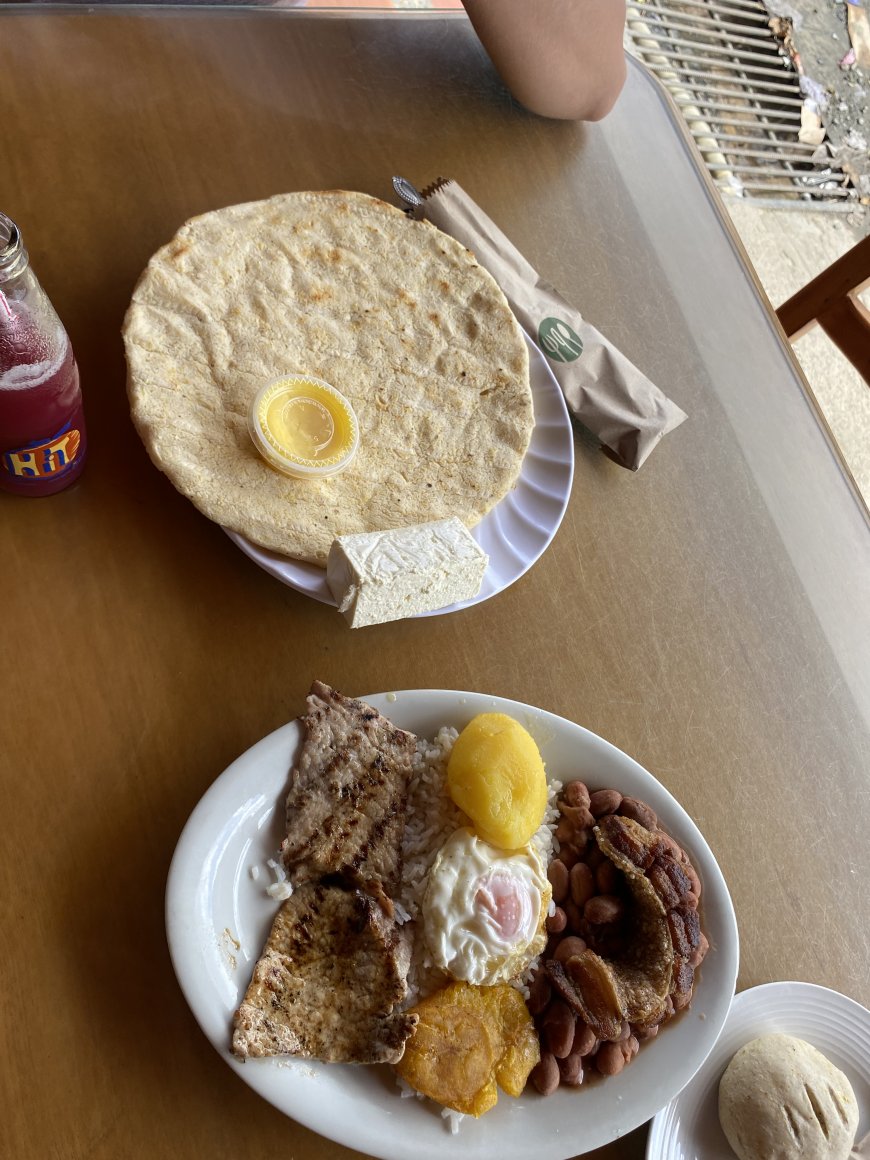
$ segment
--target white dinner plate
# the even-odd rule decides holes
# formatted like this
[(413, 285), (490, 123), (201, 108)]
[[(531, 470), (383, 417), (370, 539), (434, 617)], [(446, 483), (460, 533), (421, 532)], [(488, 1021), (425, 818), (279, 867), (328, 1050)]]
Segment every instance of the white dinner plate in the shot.
[(736, 994), (720, 1039), (693, 1081), (673, 1101), (656, 1116), (649, 1135), (647, 1160), (736, 1160), (718, 1120), (718, 1087), (722, 1074), (739, 1047), (764, 1034), (779, 1033), (792, 1035), (810, 1042), (847, 1076), (854, 1090), (860, 1113), (858, 1141), (870, 1130), (870, 1012), (856, 1002), (832, 990), (805, 982), (781, 981), (758, 986)]
[[(231, 1023), (279, 905), (266, 895), (267, 859), (274, 858), (282, 837), (288, 777), (302, 734), (297, 721), (277, 729), (242, 755), (213, 783), (193, 812), (179, 840), (167, 881), (166, 920), (171, 957), (184, 995), (203, 1031), (228, 1065), (266, 1100), (304, 1125), (344, 1145), (386, 1160), (498, 1157), (502, 1160), (560, 1160), (605, 1144), (650, 1119), (688, 1083), (714, 1047), (732, 1000), (738, 967), (738, 933), (728, 889), (713, 854), (689, 815), (654, 777), (617, 748), (578, 725), (537, 708), (479, 693), (415, 690), (363, 698), (399, 726), (431, 739), (443, 723), (461, 728), (480, 711), (503, 711), (517, 718), (537, 740), (551, 778), (585, 778), (593, 788), (614, 787), (648, 802), (694, 863), (703, 884), (703, 923), (711, 948), (701, 969), (692, 1006), (642, 1047), (638, 1056), (620, 1075), (543, 1098), (532, 1092), (514, 1100), (500, 1093), (497, 1107), (478, 1120), (466, 1116), (454, 1136), (433, 1103), (400, 1096), (391, 1068), (323, 1064), (291, 1059), (255, 1059), (242, 1063), (230, 1055)], [(262, 871), (256, 881), (250, 876), (253, 865)]]
[[(562, 391), (540, 350), (525, 336), (528, 344), (535, 425), (516, 486), (494, 507), (471, 532), (489, 558), (480, 593), (472, 598), (423, 615), (441, 615), (474, 605), (494, 596), (519, 579), (544, 553), (560, 526), (571, 492), (574, 464), (574, 450), (572, 428)], [(241, 534), (224, 529), (237, 546), (265, 571), (292, 588), (321, 602), (335, 606), (336, 602), (327, 585), (325, 570), (312, 564), (294, 560), (255, 545)]]

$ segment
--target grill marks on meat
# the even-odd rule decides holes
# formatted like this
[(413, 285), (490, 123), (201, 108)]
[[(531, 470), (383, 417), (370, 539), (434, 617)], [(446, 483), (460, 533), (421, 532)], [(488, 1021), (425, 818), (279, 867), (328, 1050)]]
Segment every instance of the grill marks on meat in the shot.
[(296, 889), (278, 911), (262, 955), (235, 1018), (231, 1049), (239, 1058), (289, 1054), (331, 1062), (361, 1063), (398, 1062), (418, 1017), (394, 1011), (406, 995), (410, 953), (410, 935), (395, 922), (391, 897), (401, 878), (401, 847), (407, 812), (408, 787), (417, 738), (397, 728), (369, 706), (316, 681), (308, 698), (308, 714), (302, 720), (306, 733), (286, 804), (287, 834), (281, 853)]
[(361, 701), (348, 698), (317, 681), (308, 698), (308, 713), (302, 720), (306, 735), (286, 803), (287, 837), (282, 846), (282, 859), (295, 883), (339, 873), (386, 903), (399, 885), (401, 874), (401, 845), (407, 809), (408, 787), (416, 741), (413, 735), (401, 730)]
[(392, 1011), (405, 995), (410, 953), (410, 941), (375, 901), (361, 891), (344, 889), (342, 885), (325, 882), (302, 885), (280, 908), (251, 983), (236, 1016), (232, 1049), (241, 1058), (289, 1054), (326, 1061), (365, 1064), (399, 1062), (406, 1040), (416, 1024), (416, 1016)]

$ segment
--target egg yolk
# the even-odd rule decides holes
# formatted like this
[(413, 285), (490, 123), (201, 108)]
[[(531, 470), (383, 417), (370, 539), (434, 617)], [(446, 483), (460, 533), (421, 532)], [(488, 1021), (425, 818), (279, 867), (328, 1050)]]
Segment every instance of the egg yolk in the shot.
[(510, 875), (496, 871), (487, 876), (479, 885), (474, 900), (476, 909), (487, 916), (498, 935), (507, 941), (512, 940), (528, 929), (532, 908), (527, 890)]

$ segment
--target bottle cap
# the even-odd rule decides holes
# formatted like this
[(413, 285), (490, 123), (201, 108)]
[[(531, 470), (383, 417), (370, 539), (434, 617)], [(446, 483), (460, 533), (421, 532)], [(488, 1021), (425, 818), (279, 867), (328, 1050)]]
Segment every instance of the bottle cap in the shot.
[(301, 478), (324, 478), (344, 470), (353, 460), (359, 444), (359, 424), (349, 401), (331, 385), (315, 377), (300, 373), (280, 378), (262, 387), (254, 400), (249, 417), (249, 428), (255, 445), (262, 456), (272, 467), (290, 476)]

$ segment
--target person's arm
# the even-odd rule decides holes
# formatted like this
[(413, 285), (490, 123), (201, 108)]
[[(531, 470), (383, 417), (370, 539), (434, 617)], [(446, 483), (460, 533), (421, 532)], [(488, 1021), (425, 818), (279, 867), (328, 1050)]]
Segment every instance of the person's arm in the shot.
[(514, 98), (530, 110), (546, 117), (595, 121), (609, 113), (623, 87), (625, 76), (623, 37), (626, 9), (625, 0), (462, 0), (477, 35)]

